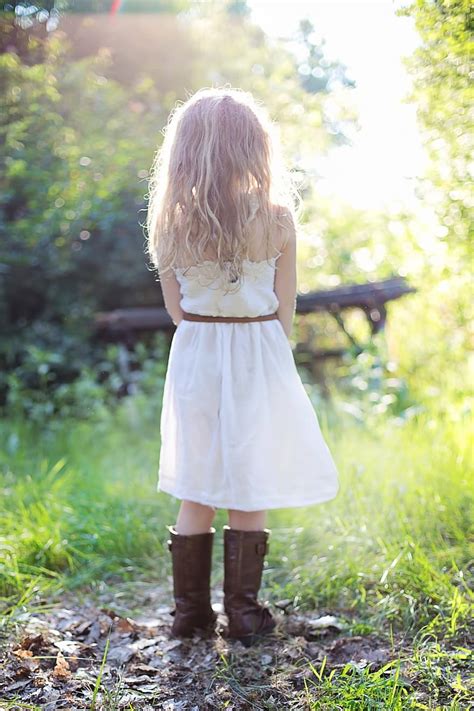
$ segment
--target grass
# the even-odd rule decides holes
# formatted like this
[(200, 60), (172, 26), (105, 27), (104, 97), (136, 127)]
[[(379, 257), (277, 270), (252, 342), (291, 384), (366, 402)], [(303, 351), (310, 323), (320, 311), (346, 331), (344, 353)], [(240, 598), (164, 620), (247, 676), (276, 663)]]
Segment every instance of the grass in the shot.
[(342, 491), (336, 500), (323, 508), (277, 512), (272, 521), (275, 528), (273, 540), (281, 538), (281, 544), (290, 534), (294, 541), (285, 549), (285, 567), (292, 570), (292, 581), (288, 583), (284, 574), (279, 577), (285, 596), (299, 595), (304, 603), (319, 606), (337, 603), (358, 611), (374, 626), (391, 621), (399, 628), (415, 630), (435, 620), (454, 633), (466, 610), (465, 602), (468, 591), (463, 570), (473, 555), (469, 548), (469, 528), (472, 521), (472, 484), (468, 476), (468, 429), (460, 425), (437, 422), (429, 427), (429, 417), (422, 415), (401, 428), (383, 427), (371, 432), (356, 428), (342, 431), (339, 449), (332, 437), (339, 468), (343, 475)]
[[(272, 532), (264, 579), (264, 592), (270, 600), (291, 599), (296, 610), (336, 611), (345, 621), (350, 634), (404, 634), (413, 670), (426, 688), (433, 688), (434, 705), (416, 705), (396, 666), (377, 672), (347, 668), (333, 675), (314, 668), (314, 677), (305, 680), (311, 709), (340, 708), (394, 709), (409, 708), (462, 708), (457, 701), (467, 692), (459, 666), (472, 608), (469, 581), (472, 564), (473, 489), (469, 458), (469, 418), (423, 411), (400, 426), (383, 417), (364, 425), (337, 411), (320, 412), (322, 427), (341, 474), (341, 491), (336, 499), (322, 506), (270, 511), (267, 520)], [(40, 430), (26, 422), (3, 422), (0, 435), (6, 445), (1, 455), (0, 544), (0, 603), (7, 620), (63, 590), (103, 581), (132, 580), (138, 576), (162, 582), (170, 573), (165, 526), (174, 520), (180, 502), (155, 490), (159, 448), (158, 408), (137, 397), (128, 399), (115, 414), (98, 422), (62, 421)], [(222, 542), (217, 535), (214, 576), (221, 578)], [(219, 511), (215, 523), (217, 531), (226, 520), (225, 511)], [(447, 688), (452, 689), (452, 700), (445, 698)], [(439, 693), (442, 674), (447, 676)]]

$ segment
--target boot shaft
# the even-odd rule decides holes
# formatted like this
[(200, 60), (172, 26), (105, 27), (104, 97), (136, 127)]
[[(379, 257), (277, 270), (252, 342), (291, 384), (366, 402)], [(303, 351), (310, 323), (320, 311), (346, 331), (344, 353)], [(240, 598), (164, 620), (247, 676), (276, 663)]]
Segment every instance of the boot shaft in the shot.
[(210, 584), (212, 561), (212, 549), (215, 530), (212, 526), (207, 533), (187, 535), (179, 534), (172, 525), (167, 527), (170, 534), (167, 544), (172, 556), (173, 580), (173, 590), (175, 602), (175, 608), (171, 613), (174, 617), (171, 632), (172, 637), (188, 637), (193, 635), (196, 630), (203, 630), (212, 631), (217, 617), (211, 606)]
[(215, 528), (211, 527), (209, 532), (187, 535), (179, 534), (173, 526), (167, 526), (170, 536), (167, 542), (172, 557), (174, 594), (178, 596), (197, 591), (204, 591), (209, 590), (211, 576), (213, 543)]
[(224, 593), (228, 596), (238, 593), (248, 595), (257, 595), (261, 585), (265, 554), (269, 551), (269, 540), (270, 530), (266, 529), (254, 531), (248, 531), (233, 529), (228, 526), (224, 526)]
[(258, 601), (258, 594), (261, 584), (265, 556), (269, 549), (268, 539), (271, 530), (247, 531), (232, 529), (228, 526), (224, 526), (224, 608), (229, 621), (228, 634), (230, 638), (238, 639), (246, 646), (252, 645), (261, 635), (270, 633), (275, 627), (276, 623), (268, 607)]

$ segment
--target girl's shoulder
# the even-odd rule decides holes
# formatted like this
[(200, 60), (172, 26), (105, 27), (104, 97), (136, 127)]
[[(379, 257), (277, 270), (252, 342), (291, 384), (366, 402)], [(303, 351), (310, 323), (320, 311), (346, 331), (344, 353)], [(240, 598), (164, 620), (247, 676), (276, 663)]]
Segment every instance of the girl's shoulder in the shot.
[(273, 205), (275, 224), (275, 230), (277, 233), (277, 238), (278, 248), (283, 251), (289, 242), (296, 241), (296, 224), (293, 212), (288, 206), (282, 205)]
[(274, 218), (280, 221), (280, 220), (287, 221), (285, 224), (294, 220), (292, 211), (289, 206), (277, 204), (272, 204), (271, 209), (273, 213)]

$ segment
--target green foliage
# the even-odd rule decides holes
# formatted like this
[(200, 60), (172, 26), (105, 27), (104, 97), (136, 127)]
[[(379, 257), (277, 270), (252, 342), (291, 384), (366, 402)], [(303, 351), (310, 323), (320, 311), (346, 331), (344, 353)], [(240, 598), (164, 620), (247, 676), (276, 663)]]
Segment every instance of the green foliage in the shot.
[(37, 340), (24, 351), (19, 350), (20, 362), (16, 368), (4, 372), (0, 379), (0, 386), (6, 394), (5, 409), (10, 416), (21, 418), (26, 412), (30, 422), (43, 423), (57, 417), (74, 417), (95, 421), (101, 418), (107, 410), (116, 407), (120, 398), (129, 395), (155, 396), (164, 383), (168, 348), (165, 336), (160, 332), (146, 343), (139, 343), (131, 350), (120, 344), (111, 344), (95, 350), (92, 356), (87, 347), (83, 347), (82, 353), (76, 351), (77, 341), (75, 337), (48, 347), (38, 346)]
[[(127, 306), (159, 304), (163, 300), (146, 258), (143, 226), (149, 164), (161, 140), (159, 131), (178, 95), (171, 91), (159, 92), (151, 78), (137, 78), (124, 86), (111, 79), (111, 62), (104, 53), (77, 61), (70, 60), (68, 43), (58, 36), (39, 46), (32, 36), (23, 60), (11, 51), (0, 56), (0, 80), (4, 88), (5, 109), (0, 125), (1, 138), (0, 163), (3, 169), (0, 184), (0, 307), (5, 336), (0, 347), (0, 370), (12, 373), (0, 381), (0, 400), (18, 413), (22, 399), (29, 416), (57, 413), (60, 402), (70, 411), (74, 378), (80, 376), (86, 404), (97, 400), (102, 386), (93, 375), (109, 357), (93, 339), (92, 325), (95, 311)], [(210, 18), (205, 10), (189, 26), (193, 47), (201, 49), (189, 58), (190, 91), (206, 82), (210, 67), (218, 66), (221, 80), (253, 91), (283, 123), (290, 155), (296, 158), (301, 134), (310, 137), (311, 145), (328, 146), (332, 139), (325, 125), (325, 99), (308, 94), (299, 84), (295, 60), (285, 48), (272, 49), (261, 30), (242, 17), (231, 20), (227, 11)], [(222, 32), (233, 32), (234, 43), (221, 43)], [(76, 414), (88, 412), (91, 405), (77, 404)], [(54, 393), (63, 384), (63, 395)]]
[(250, 15), (251, 11), (248, 5), (247, 0), (227, 0), (226, 5), (226, 9), (229, 15), (233, 16), (242, 17), (247, 17)]
[(346, 399), (342, 400), (341, 405), (356, 421), (369, 425), (373, 422), (386, 418), (387, 423), (395, 427), (424, 410), (424, 404), (415, 402), (406, 380), (397, 374), (397, 365), (388, 359), (381, 345), (374, 341), (361, 353), (355, 356), (349, 352), (343, 359), (338, 369), (340, 373), (337, 388), (341, 395), (346, 394)]
[[(44, 22), (48, 16), (58, 11), (62, 11), (66, 9), (68, 4), (68, 0), (39, 0), (34, 4), (26, 0), (3, 0), (0, 7), (1, 11), (6, 14), (13, 13), (19, 19), (23, 17), (37, 20), (39, 22)], [(30, 27), (29, 22), (23, 27)]]
[(328, 60), (325, 55), (324, 48), (325, 41), (315, 40), (315, 27), (308, 18), (300, 21), (297, 39), (303, 52), (302, 60), (298, 68), (301, 79), (301, 84), (309, 93), (330, 92), (336, 87), (355, 87), (355, 82), (346, 76), (346, 67), (339, 62)]
[[(0, 365), (14, 374), (0, 383), (4, 399), (10, 387), (9, 403), (17, 412), (23, 397), (27, 411), (56, 411), (60, 402), (70, 403), (73, 380), (79, 375), (91, 401), (102, 392), (101, 370), (110, 357), (91, 341), (91, 322), (95, 310), (156, 303), (159, 290), (145, 264), (144, 237), (139, 225), (148, 166), (160, 137), (158, 131), (180, 91), (159, 93), (154, 87), (162, 73), (125, 88), (110, 79), (110, 65), (104, 57), (69, 62), (59, 40), (49, 44), (43, 63), (22, 64), (12, 53), (2, 56), (0, 66), (7, 107), (3, 124), (1, 203), (0, 306), (7, 336), (0, 352)], [(442, 395), (437, 376), (450, 364), (450, 377), (445, 378), (452, 402), (467, 408), (466, 383), (467, 325), (471, 308), (466, 267), (468, 223), (465, 207), (467, 85), (465, 79), (468, 18), (464, 3), (415, 3), (407, 10), (416, 16), (424, 44), (412, 68), (418, 75), (415, 94), (433, 154), (436, 190), (425, 192), (424, 200), (435, 194), (440, 224), (409, 214), (368, 213), (328, 201), (309, 191), (311, 171), (305, 175), (305, 230), (309, 237), (299, 242), (299, 284), (301, 291), (388, 277), (398, 271), (419, 291), (389, 306), (387, 349), (382, 337), (364, 357), (327, 366), (327, 375), (341, 379), (345, 400), (354, 417), (371, 418), (385, 409), (395, 417), (409, 417)], [(332, 126), (326, 106), (329, 78), (344, 77), (343, 67), (328, 65), (321, 47), (314, 43), (310, 22), (301, 23), (301, 48), (310, 69), (327, 69), (324, 90), (301, 86), (300, 61), (279, 44), (273, 44), (246, 16), (230, 19), (228, 4), (211, 3), (199, 9), (188, 26), (193, 53), (182, 52), (183, 63), (188, 63), (189, 91), (208, 82), (243, 86), (263, 101), (280, 124), (288, 162), (303, 174), (312, 170), (318, 155), (339, 139), (336, 128), (353, 122), (348, 90)], [(330, 319), (318, 315), (315, 338), (326, 346), (343, 340)], [(349, 326), (362, 341), (367, 341), (367, 326), (357, 314), (350, 314)], [(54, 390), (63, 384), (68, 397), (55, 399)], [(442, 155), (435, 152), (444, 142), (450, 148)], [(223, 43), (221, 37), (231, 34), (234, 42)], [(442, 172), (436, 167), (447, 156)], [(76, 413), (90, 411), (77, 405)]]
[(473, 49), (474, 51), (472, 4), (466, 0), (440, 0), (436, 2), (417, 0), (399, 12), (413, 17), (422, 42), (412, 57), (406, 60), (407, 65), (414, 77), (414, 90), (410, 98), (418, 103), (418, 118), (425, 131), (425, 141), (432, 161), (432, 165), (423, 194), (437, 207), (441, 223), (445, 229), (440, 238), (447, 241), (451, 250), (456, 253), (461, 261), (467, 254), (472, 222), (470, 215), (472, 204), (472, 197), (470, 188), (473, 145), (470, 110), (474, 96), (471, 78)]
[[(331, 93), (309, 91), (302, 83), (298, 67), (301, 63), (285, 44), (270, 40), (261, 28), (249, 21), (243, 20), (238, 24), (218, 5), (203, 3), (200, 12), (203, 16), (189, 26), (196, 46), (200, 48), (191, 68), (193, 84), (230, 84), (252, 92), (265, 106), (274, 120), (278, 122), (286, 160), (289, 166), (301, 174), (302, 187), (306, 188), (309, 177), (306, 173), (313, 170), (318, 155), (337, 143), (344, 143), (346, 131), (353, 127), (356, 121), (356, 113), (351, 103), (350, 85), (345, 85), (339, 89), (337, 98)], [(330, 63), (320, 49), (317, 53), (319, 63), (325, 65), (329, 80), (344, 77), (345, 67), (338, 63)], [(306, 46), (302, 46), (303, 53), (308, 53), (308, 46), (316, 54), (316, 48), (308, 38)], [(233, 42), (223, 42), (221, 38), (230, 36)]]
[[(191, 4), (190, 0), (121, 0), (119, 12), (124, 13), (177, 13), (189, 10)], [(67, 11), (85, 14), (110, 12), (114, 0), (68, 0), (67, 7)]]
[[(72, 316), (92, 305), (107, 308), (110, 304), (135, 303), (154, 286), (146, 270), (143, 257), (143, 234), (138, 227), (139, 209), (142, 205), (149, 156), (152, 151), (151, 124), (163, 115), (151, 105), (150, 87), (140, 86), (133, 97), (126, 96), (119, 86), (104, 79), (96, 60), (79, 62), (73, 65), (62, 63), (60, 45), (52, 42), (48, 60), (41, 64), (26, 67), (12, 53), (0, 57), (0, 73), (7, 107), (1, 127), (3, 139), (1, 161), (5, 171), (1, 186), (2, 212), (0, 227), (4, 268), (2, 287), (7, 306), (7, 319), (10, 323), (22, 320), (26, 323), (43, 315), (50, 320)], [(150, 127), (148, 131), (139, 130), (145, 121)]]
[[(274, 583), (282, 587), (276, 593), (282, 598), (292, 598), (297, 606), (325, 608), (334, 605), (334, 593), (343, 607), (354, 612), (356, 621), (407, 630), (426, 627), (433, 633), (458, 634), (468, 621), (470, 605), (469, 583), (470, 538), (473, 518), (472, 467), (468, 443), (469, 417), (457, 419), (454, 412), (441, 413), (434, 408), (419, 413), (396, 426), (385, 417), (365, 423), (333, 428), (328, 435), (328, 441), (336, 455), (339, 469), (342, 473), (341, 490), (337, 498), (322, 510), (271, 513), (273, 520)], [(340, 422), (350, 422), (350, 415), (341, 403)], [(291, 579), (281, 573), (281, 564), (292, 569)], [(288, 547), (288, 531), (296, 531), (292, 544)]]
[[(468, 383), (469, 325), (472, 319), (471, 278), (470, 270), (472, 233), (472, 198), (471, 194), (473, 137), (470, 120), (473, 92), (471, 77), (473, 49), (473, 17), (471, 4), (465, 0), (416, 0), (398, 12), (413, 17), (422, 44), (406, 62), (413, 77), (413, 90), (408, 98), (416, 102), (419, 121), (431, 161), (427, 174), (419, 183), (420, 200), (437, 215), (437, 223), (427, 227), (432, 233), (423, 235), (420, 228), (417, 241), (426, 254), (425, 269), (419, 272), (425, 286), (426, 299), (415, 299), (413, 317), (424, 326), (399, 346), (416, 367), (413, 389), (424, 388), (435, 399), (443, 396), (438, 384), (439, 374), (445, 368), (450, 369), (453, 392), (460, 403), (464, 400), (467, 408)], [(404, 332), (409, 315), (401, 310), (402, 321), (394, 326)], [(427, 370), (431, 377), (431, 384), (427, 382)]]
[[(407, 98), (417, 103), (419, 119), (431, 161), (426, 175), (418, 181), (419, 204), (412, 214), (394, 211), (381, 213), (365, 212), (319, 197), (316, 190), (306, 199), (307, 237), (301, 244), (301, 273), (300, 286), (303, 290), (383, 278), (395, 273), (405, 276), (418, 292), (390, 305), (386, 332), (390, 359), (396, 366), (395, 376), (406, 382), (413, 403), (423, 405), (445, 398), (464, 411), (470, 407), (473, 392), (466, 386), (469, 381), (470, 324), (472, 320), (471, 275), (472, 208), (470, 167), (472, 144), (469, 116), (472, 93), (468, 72), (472, 59), (472, 14), (468, 3), (455, 0), (435, 2), (419, 0), (400, 11), (413, 17), (421, 37), (421, 46), (406, 62), (413, 76), (414, 88)], [(359, 336), (363, 327), (354, 316), (349, 322)], [(324, 339), (327, 332), (326, 323), (322, 322), (317, 338)], [(345, 375), (341, 369), (330, 368), (331, 372)]]
[[(6, 397), (5, 385), (14, 389), (10, 397), (17, 405), (20, 392), (27, 397), (26, 403), (45, 399), (47, 387), (68, 382), (84, 368), (96, 366), (102, 349), (92, 344), (93, 315), (96, 310), (156, 302), (159, 292), (154, 275), (146, 266), (145, 239), (141, 225), (148, 164), (156, 146), (155, 124), (165, 116), (150, 85), (144, 83), (129, 95), (118, 85), (106, 79), (101, 72), (102, 59), (90, 59), (72, 64), (63, 61), (63, 46), (52, 40), (44, 63), (25, 65), (12, 52), (0, 56), (0, 79), (4, 88), (5, 109), (0, 126), (2, 178), (0, 185), (0, 293), (4, 336), (0, 352), (1, 371), (18, 369), (10, 379), (3, 377), (1, 390)], [(31, 394), (38, 387), (37, 398)]]
[[(14, 9), (18, 16), (25, 16), (37, 19), (41, 22), (45, 21), (41, 13), (53, 14), (57, 11), (86, 14), (97, 13), (108, 13), (112, 8), (113, 0), (37, 0), (34, 5), (26, 0), (10, 0), (2, 3), (6, 12)], [(171, 13), (176, 13), (188, 10), (191, 4), (189, 0), (121, 0), (120, 7), (120, 12)]]

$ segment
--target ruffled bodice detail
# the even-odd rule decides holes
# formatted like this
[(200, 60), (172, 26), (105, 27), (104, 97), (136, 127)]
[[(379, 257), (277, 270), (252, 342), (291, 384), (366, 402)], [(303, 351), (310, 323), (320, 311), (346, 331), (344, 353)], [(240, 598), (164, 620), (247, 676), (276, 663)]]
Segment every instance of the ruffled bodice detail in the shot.
[(243, 270), (242, 279), (238, 288), (234, 286), (226, 269), (222, 270), (216, 261), (205, 261), (197, 265), (173, 268), (180, 286), (181, 295), (180, 306), (184, 311), (203, 315), (226, 316), (257, 316), (272, 313), (277, 310), (279, 303), (274, 290), (274, 282), (276, 262), (281, 252), (267, 260), (255, 261), (244, 259), (242, 265)]

